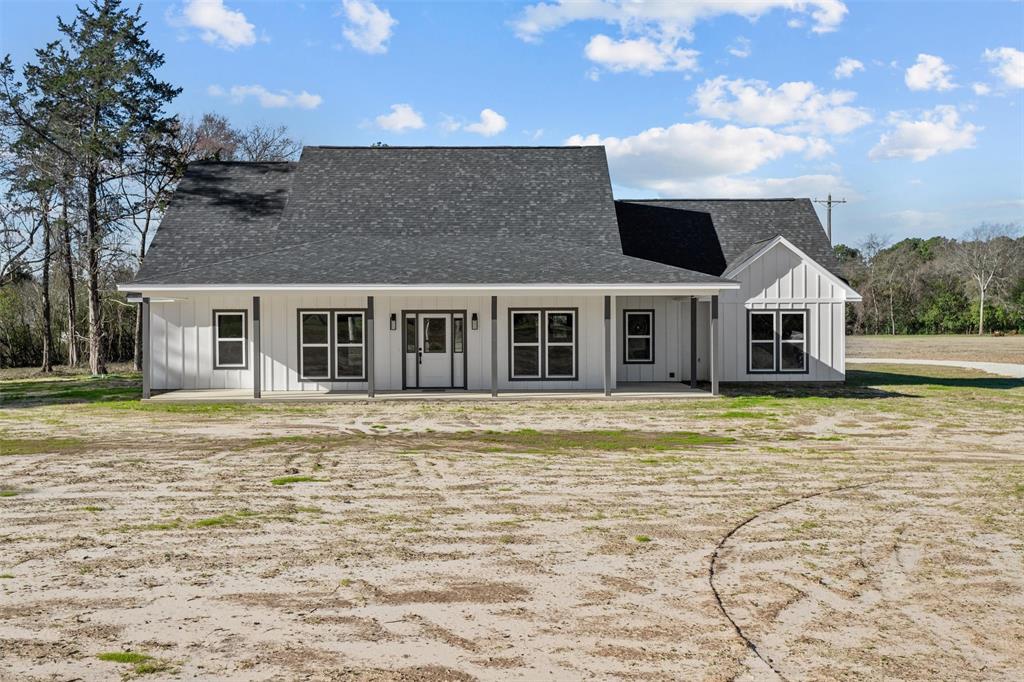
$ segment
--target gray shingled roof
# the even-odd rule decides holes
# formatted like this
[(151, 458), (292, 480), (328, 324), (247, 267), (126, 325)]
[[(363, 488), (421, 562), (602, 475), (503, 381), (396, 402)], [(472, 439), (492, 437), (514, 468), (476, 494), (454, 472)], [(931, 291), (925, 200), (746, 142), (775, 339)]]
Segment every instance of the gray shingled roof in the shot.
[(635, 256), (689, 268), (717, 276), (754, 253), (760, 244), (781, 235), (821, 265), (841, 277), (840, 269), (827, 236), (809, 199), (720, 199), (714, 200), (657, 199), (616, 201), (616, 207), (624, 251)]
[(721, 282), (718, 277), (624, 254), (603, 147), (415, 147), (365, 148), (306, 147), (298, 164), (240, 164), (204, 163), (191, 165), (172, 202), (135, 283), (144, 284), (668, 284)]

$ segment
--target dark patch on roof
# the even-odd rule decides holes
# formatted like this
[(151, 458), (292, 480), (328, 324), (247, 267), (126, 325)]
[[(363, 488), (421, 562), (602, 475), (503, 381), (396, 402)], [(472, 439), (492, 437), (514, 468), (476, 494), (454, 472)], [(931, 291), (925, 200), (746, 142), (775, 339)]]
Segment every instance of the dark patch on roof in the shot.
[(174, 274), (184, 269), (206, 270), (207, 281), (215, 283), (217, 272), (208, 268), (225, 260), (274, 248), (269, 233), (283, 215), (297, 163), (198, 162), (190, 164), (178, 186), (154, 238), (142, 267), (136, 277), (136, 281), (175, 282)]
[(623, 254), (603, 147), (343, 147), (305, 147), (299, 164), (203, 164), (188, 170), (136, 282), (168, 284), (658, 284), (719, 282), (715, 276)]
[(809, 199), (716, 199), (712, 200), (654, 199), (617, 201), (616, 206), (623, 249), (628, 253), (718, 276), (754, 253), (765, 242), (780, 235), (828, 270), (841, 277), (840, 269), (827, 236)]

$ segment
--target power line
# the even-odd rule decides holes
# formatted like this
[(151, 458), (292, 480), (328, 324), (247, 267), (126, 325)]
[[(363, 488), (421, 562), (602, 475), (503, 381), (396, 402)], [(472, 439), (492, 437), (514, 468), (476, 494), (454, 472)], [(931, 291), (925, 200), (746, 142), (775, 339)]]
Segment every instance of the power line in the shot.
[(812, 199), (813, 203), (827, 205), (827, 225), (826, 232), (831, 246), (832, 241), (832, 208), (834, 204), (842, 204), (847, 203), (847, 200), (841, 199), (833, 200), (832, 195), (829, 193), (826, 200)]

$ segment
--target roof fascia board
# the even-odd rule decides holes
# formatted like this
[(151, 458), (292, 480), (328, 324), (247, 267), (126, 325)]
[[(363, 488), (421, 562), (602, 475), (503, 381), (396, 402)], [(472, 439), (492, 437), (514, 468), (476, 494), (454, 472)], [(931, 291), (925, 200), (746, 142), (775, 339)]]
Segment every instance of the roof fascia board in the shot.
[(328, 284), (320, 285), (298, 284), (275, 285), (261, 284), (233, 284), (229, 285), (211, 284), (192, 285), (182, 284), (153, 284), (133, 283), (118, 285), (119, 291), (154, 292), (205, 292), (209, 293), (270, 292), (297, 292), (348, 291), (393, 293), (412, 292), (421, 293), (470, 292), (480, 294), (493, 294), (499, 292), (504, 295), (525, 292), (532, 294), (575, 292), (584, 294), (663, 295), (711, 294), (721, 291), (739, 290), (739, 282), (724, 281), (719, 283), (664, 284), (660, 283), (638, 284), (571, 284), (567, 285), (549, 284), (477, 284), (461, 285), (439, 284), (404, 285), (376, 284)]
[(845, 291), (848, 301), (857, 302), (862, 300), (861, 295), (851, 287), (818, 262), (781, 235), (777, 235), (769, 241), (752, 255), (729, 268), (722, 274), (722, 278), (734, 278), (763, 256), (777, 245), (782, 244), (800, 258), (810, 263), (827, 279)]

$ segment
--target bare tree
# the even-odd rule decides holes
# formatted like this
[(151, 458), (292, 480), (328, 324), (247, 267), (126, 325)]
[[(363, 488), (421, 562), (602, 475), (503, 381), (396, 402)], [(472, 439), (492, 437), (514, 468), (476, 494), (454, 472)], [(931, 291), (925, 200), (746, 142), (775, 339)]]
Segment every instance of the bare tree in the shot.
[(991, 286), (1000, 281), (1008, 274), (1011, 266), (1020, 255), (1013, 241), (1018, 229), (1015, 225), (986, 223), (974, 228), (967, 232), (963, 240), (955, 243), (954, 251), (959, 270), (977, 286), (979, 297), (979, 316), (978, 335), (984, 334), (984, 308), (987, 295)]
[(236, 155), (237, 160), (257, 162), (270, 161), (281, 161), (294, 160), (302, 149), (301, 143), (289, 137), (287, 128), (283, 125), (273, 126), (261, 123), (257, 123), (240, 133), (238, 147)]

